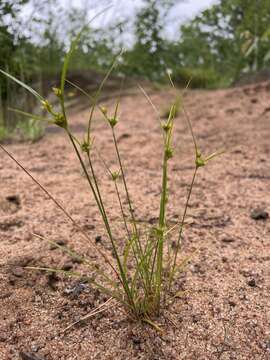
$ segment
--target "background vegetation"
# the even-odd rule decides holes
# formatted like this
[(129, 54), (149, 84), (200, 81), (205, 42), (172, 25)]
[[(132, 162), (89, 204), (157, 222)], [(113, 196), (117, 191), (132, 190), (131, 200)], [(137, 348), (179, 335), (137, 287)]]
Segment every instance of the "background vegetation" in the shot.
[[(87, 29), (79, 43), (76, 59), (70, 66), (71, 74), (98, 74), (107, 71), (114, 57), (123, 47), (124, 51), (119, 60), (119, 65), (115, 71), (116, 75), (145, 78), (157, 82), (164, 82), (168, 68), (176, 84), (182, 85), (192, 78), (191, 87), (210, 88), (230, 85), (246, 73), (255, 72), (270, 67), (270, 0), (220, 0), (188, 22), (183, 24), (172, 41), (167, 35), (168, 15), (180, 1), (174, 0), (144, 0), (136, 13), (121, 19), (117, 16), (108, 24), (88, 25), (89, 13), (94, 8), (65, 8), (60, 0), (0, 0), (0, 68), (16, 76), (30, 84), (45, 96), (52, 84), (57, 83), (65, 51), (74, 35), (85, 25)], [(10, 107), (23, 109), (28, 112), (40, 112), (39, 106), (29, 96), (1, 75), (0, 80), (0, 139), (15, 129), (33, 140), (43, 133), (30, 118), (22, 127), (19, 116), (7, 110)], [(107, 1), (100, 1), (98, 5), (107, 6)]]

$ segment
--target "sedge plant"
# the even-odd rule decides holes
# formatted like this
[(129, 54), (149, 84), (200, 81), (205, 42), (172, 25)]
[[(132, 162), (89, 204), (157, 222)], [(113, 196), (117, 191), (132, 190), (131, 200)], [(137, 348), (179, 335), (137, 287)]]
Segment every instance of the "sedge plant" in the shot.
[[(39, 186), (63, 213), (77, 228), (100, 258), (102, 266), (99, 266), (91, 260), (55, 243), (61, 250), (76, 258), (89, 267), (96, 276), (90, 276), (86, 279), (103, 292), (121, 304), (126, 311), (133, 319), (145, 322), (158, 328), (154, 320), (174, 295), (173, 286), (179, 272), (187, 261), (187, 259), (179, 263), (179, 256), (181, 248), (181, 240), (186, 222), (187, 212), (192, 191), (198, 170), (220, 153), (217, 152), (205, 157), (199, 151), (189, 117), (183, 103), (181, 107), (186, 117), (193, 140), (195, 156), (194, 171), (181, 219), (176, 225), (170, 228), (168, 224), (167, 210), (169, 190), (168, 181), (169, 162), (173, 156), (173, 137), (176, 114), (180, 106), (179, 98), (171, 105), (167, 120), (160, 120), (163, 143), (162, 177), (158, 221), (156, 225), (146, 229), (136, 220), (134, 209), (126, 177), (126, 173), (117, 140), (117, 132), (119, 100), (112, 114), (107, 109), (99, 105), (98, 101), (103, 86), (116, 64), (116, 58), (96, 93), (92, 97), (77, 85), (67, 81), (68, 64), (79, 40), (80, 33), (73, 42), (65, 58), (61, 75), (60, 86), (52, 89), (58, 100), (60, 111), (55, 109), (47, 100), (28, 85), (2, 70), (0, 72), (23, 87), (35, 96), (48, 114), (48, 118), (30, 114), (17, 110), (16, 111), (37, 121), (45, 121), (61, 128), (68, 138), (75, 153), (99, 212), (108, 238), (112, 248), (113, 256), (100, 248), (78, 224), (56, 199), (12, 154), (0, 144), (1, 148)], [(97, 107), (110, 129), (118, 165), (118, 171), (112, 171), (104, 160), (100, 157), (108, 172), (114, 185), (124, 232), (122, 239), (117, 238), (104, 201), (104, 195), (96, 175), (96, 163), (93, 155), (96, 149), (93, 145), (94, 133), (92, 129), (92, 123), (94, 112)], [(66, 110), (65, 91), (65, 85), (68, 82), (88, 97), (90, 105), (90, 112), (86, 132), (83, 139), (79, 139), (72, 133)], [(37, 268), (41, 270), (61, 272), (68, 275), (81, 277), (80, 273), (47, 268)], [(171, 236), (177, 230), (175, 251), (170, 250), (168, 243)], [(144, 92), (150, 102), (150, 98)], [(53, 240), (45, 239), (50, 242)]]

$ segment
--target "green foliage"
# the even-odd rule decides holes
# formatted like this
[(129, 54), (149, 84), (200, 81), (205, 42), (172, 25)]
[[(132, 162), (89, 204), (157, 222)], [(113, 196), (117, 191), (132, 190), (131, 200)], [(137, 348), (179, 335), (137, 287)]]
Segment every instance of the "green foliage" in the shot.
[(136, 16), (135, 23), (135, 43), (132, 49), (124, 53), (123, 60), (124, 65), (122, 70), (129, 75), (135, 75), (159, 81), (166, 76), (166, 69), (168, 65), (166, 62), (168, 49), (167, 43), (163, 36), (166, 16), (169, 10), (173, 5), (174, 1), (158, 0), (144, 0), (144, 6), (139, 11)]
[(224, 77), (232, 80), (238, 77), (242, 72), (251, 71), (256, 71), (262, 68), (270, 65), (269, 41), (270, 33), (270, 2), (266, 0), (220, 0), (219, 3), (204, 11), (190, 22), (181, 26), (181, 39), (179, 45), (179, 50), (182, 55), (182, 65), (189, 67), (194, 67), (211, 68)]
[[(28, 0), (0, 1), (0, 68), (29, 84), (45, 98), (52, 85), (58, 85), (57, 80), (64, 60), (65, 50), (80, 28), (85, 28), (76, 47), (78, 56), (70, 62), (69, 69), (83, 76), (87, 69), (103, 74), (110, 65), (112, 59), (123, 46), (129, 48), (121, 54), (119, 61), (120, 65), (115, 72), (119, 75), (138, 76), (161, 83), (165, 81), (167, 68), (171, 71), (173, 79), (178, 86), (185, 86), (190, 79), (192, 88), (212, 88), (229, 85), (243, 73), (256, 71), (270, 66), (270, 0), (221, 0), (181, 27), (180, 38), (173, 41), (166, 39), (166, 28), (170, 12), (178, 0), (144, 0), (134, 19), (134, 44), (123, 41), (123, 35), (128, 28), (128, 22), (123, 20), (98, 28), (89, 24), (86, 7), (81, 9), (72, 7), (64, 8), (60, 1), (40, 0), (38, 10), (33, 16), (31, 22), (22, 23), (21, 12)], [(9, 77), (0, 76), (0, 91), (1, 125), (7, 127), (8, 132), (16, 128), (17, 123), (22, 121), (19, 114), (9, 113), (8, 108), (20, 108), (29, 113), (37, 104), (19, 90)], [(12, 20), (11, 24), (6, 20), (7, 16)], [(29, 33), (29, 39), (22, 34)]]
[(20, 140), (30, 140), (31, 142), (35, 142), (42, 138), (44, 134), (44, 126), (41, 122), (37, 122), (35, 119), (31, 118), (27, 118), (22, 121), (18, 122), (16, 129), (17, 136), (18, 136)]
[(210, 69), (196, 68), (190, 68), (182, 67), (184, 68), (179, 68), (174, 70), (172, 76), (174, 83), (182, 87), (184, 87), (189, 83), (191, 88), (213, 88), (217, 86), (219, 80), (218, 76), (214, 71)]
[(0, 142), (1, 142), (7, 138), (8, 133), (6, 127), (5, 127), (2, 125), (0, 125)]

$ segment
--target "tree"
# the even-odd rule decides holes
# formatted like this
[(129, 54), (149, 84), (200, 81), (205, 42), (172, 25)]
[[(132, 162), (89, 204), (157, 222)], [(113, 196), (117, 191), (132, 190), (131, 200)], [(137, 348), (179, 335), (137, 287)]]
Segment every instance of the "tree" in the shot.
[(125, 54), (125, 62), (127, 65), (126, 73), (130, 74), (134, 74), (147, 77), (153, 80), (160, 80), (165, 74), (166, 69), (168, 65), (166, 62), (167, 56), (168, 43), (165, 39), (164, 32), (166, 17), (169, 11), (178, 1), (166, 0), (144, 0), (144, 6), (139, 11), (136, 16), (134, 27), (135, 29), (135, 43), (133, 48)]
[[(0, 62), (0, 68), (11, 72), (15, 72), (19, 70), (19, 64), (17, 60), (16, 53), (18, 49), (20, 40), (24, 41), (23, 38), (19, 36), (16, 37), (12, 30), (13, 25), (18, 19), (18, 15), (22, 7), (22, 6), (26, 4), (28, 0), (18, 0), (16, 1), (0, 0), (0, 47), (1, 51)], [(0, 117), (0, 122), (5, 122), (7, 118), (6, 104), (7, 104), (9, 94), (8, 89), (9, 83), (5, 78), (1, 76), (0, 79), (0, 102), (2, 113)], [(7, 20), (12, 19), (12, 22)]]
[(232, 78), (237, 78), (244, 71), (258, 70), (269, 64), (270, 15), (270, 2), (267, 0), (221, 0), (218, 4), (214, 5), (197, 16), (189, 23), (181, 26), (181, 34), (180, 47), (183, 54), (183, 61), (188, 63), (192, 66), (213, 67), (219, 72), (225, 73)]

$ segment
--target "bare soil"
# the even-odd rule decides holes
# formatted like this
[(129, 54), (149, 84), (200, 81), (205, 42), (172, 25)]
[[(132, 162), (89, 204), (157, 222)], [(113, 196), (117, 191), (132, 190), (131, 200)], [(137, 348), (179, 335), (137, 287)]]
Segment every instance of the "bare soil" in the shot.
[[(185, 102), (201, 149), (206, 156), (217, 149), (228, 148), (227, 154), (210, 162), (206, 168), (200, 169), (189, 209), (191, 224), (184, 232), (183, 257), (194, 253), (191, 262), (176, 284), (177, 288), (188, 292), (181, 297), (156, 320), (163, 329), (163, 334), (146, 325), (133, 323), (117, 305), (64, 333), (65, 328), (108, 299), (81, 278), (69, 278), (59, 275), (53, 276), (40, 271), (25, 270), (24, 266), (41, 266), (70, 269), (87, 274), (87, 270), (83, 265), (70, 260), (68, 256), (32, 235), (37, 233), (59, 241), (96, 261), (97, 256), (91, 247), (41, 190), (2, 152), (0, 163), (0, 312), (0, 360), (26, 359), (31, 360), (152, 359), (221, 360), (270, 360), (270, 221), (267, 215), (270, 210), (270, 83), (261, 83), (227, 90), (187, 92)], [(43, 139), (33, 144), (17, 143), (6, 145), (7, 149), (53, 194), (106, 253), (111, 257), (111, 248), (93, 200), (68, 140), (61, 131), (50, 129)], [(158, 121), (145, 98), (140, 93), (122, 98), (120, 121), (116, 128), (137, 219), (147, 223), (154, 223), (158, 213), (161, 178), (162, 140)], [(173, 224), (183, 209), (193, 169), (193, 151), (191, 138), (183, 114), (178, 114), (174, 144), (175, 152), (170, 167), (170, 193), (169, 218)], [(110, 166), (117, 166), (109, 128), (98, 115), (94, 125), (96, 147), (100, 150)], [(105, 201), (115, 225), (116, 235), (121, 245), (122, 230), (118, 225), (118, 210), (112, 184), (100, 161), (96, 160), (98, 176), (106, 193)], [(71, 114), (72, 127), (78, 137), (82, 138), (88, 112), (80, 107)], [(171, 90), (152, 93), (153, 102), (161, 109), (175, 97)], [(111, 110), (114, 103), (112, 99), (105, 103)]]

